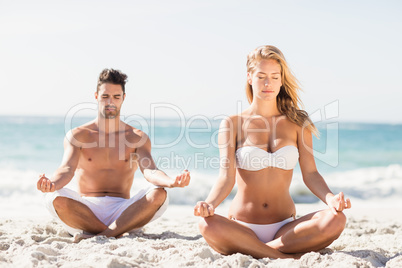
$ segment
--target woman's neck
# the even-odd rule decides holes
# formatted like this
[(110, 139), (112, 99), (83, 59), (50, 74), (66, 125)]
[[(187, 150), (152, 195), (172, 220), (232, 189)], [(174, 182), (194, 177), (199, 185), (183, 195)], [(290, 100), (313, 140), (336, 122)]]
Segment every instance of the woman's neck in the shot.
[(259, 115), (267, 118), (281, 115), (281, 114), (278, 109), (277, 106), (276, 100), (272, 101), (263, 101), (254, 99), (249, 108), (251, 113), (257, 115)]

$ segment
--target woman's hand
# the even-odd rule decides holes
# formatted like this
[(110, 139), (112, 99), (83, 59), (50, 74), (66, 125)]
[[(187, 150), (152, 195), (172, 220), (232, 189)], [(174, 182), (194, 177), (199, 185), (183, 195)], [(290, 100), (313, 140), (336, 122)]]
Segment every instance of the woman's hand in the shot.
[(213, 206), (203, 201), (199, 201), (194, 208), (194, 215), (197, 216), (206, 217), (213, 216), (215, 210)]
[(345, 200), (343, 192), (340, 192), (339, 194), (328, 197), (327, 202), (328, 205), (331, 210), (335, 215), (339, 212), (344, 211), (342, 210), (347, 209), (351, 208), (351, 202), (349, 198), (348, 198)]

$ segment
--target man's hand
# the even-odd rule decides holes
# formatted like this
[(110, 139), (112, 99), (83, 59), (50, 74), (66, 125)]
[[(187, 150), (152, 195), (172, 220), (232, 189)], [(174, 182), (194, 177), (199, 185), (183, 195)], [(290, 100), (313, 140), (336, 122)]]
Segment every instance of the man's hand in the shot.
[(37, 183), (37, 189), (45, 193), (48, 192), (54, 192), (55, 190), (55, 184), (49, 179), (44, 175), (46, 174), (41, 174), (40, 176), (39, 174), (39, 179)]
[(176, 187), (184, 187), (189, 185), (190, 181), (190, 172), (188, 170), (184, 170), (183, 173), (177, 176), (176, 177), (170, 186), (171, 188)]
[(343, 192), (340, 192), (340, 193), (329, 198), (329, 199), (327, 202), (328, 205), (331, 210), (335, 215), (339, 212), (344, 211), (342, 210), (347, 209), (351, 208), (351, 202), (349, 198), (348, 198), (345, 200)]
[(206, 217), (213, 216), (215, 210), (213, 206), (203, 201), (199, 201), (194, 208), (194, 215), (197, 216)]

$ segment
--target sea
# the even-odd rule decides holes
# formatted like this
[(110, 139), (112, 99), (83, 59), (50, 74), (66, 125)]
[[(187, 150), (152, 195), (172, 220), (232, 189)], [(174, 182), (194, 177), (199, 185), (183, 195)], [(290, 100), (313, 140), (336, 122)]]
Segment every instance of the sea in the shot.
[[(320, 133), (319, 138), (314, 137), (312, 150), (315, 156), (317, 168), (333, 192), (343, 191), (345, 195), (353, 200), (399, 200), (402, 196), (402, 124), (383, 124), (329, 121), (316, 123)], [(0, 217), (5, 215), (36, 214), (43, 215), (36, 210), (42, 203), (42, 193), (37, 190), (36, 186), (38, 175), (44, 173), (48, 176), (52, 175), (60, 164), (63, 154), (63, 140), (66, 133), (71, 129), (91, 120), (89, 117), (37, 116), (0, 116), (0, 213)], [(146, 132), (151, 140), (153, 158), (158, 167), (170, 176), (175, 176), (187, 168), (191, 174), (191, 183), (187, 188), (168, 189), (171, 204), (184, 205), (193, 205), (198, 201), (205, 199), (218, 176), (219, 170), (219, 151), (217, 142), (218, 130), (222, 118), (197, 117), (193, 118), (141, 118), (126, 118), (127, 123)], [(290, 192), (295, 203), (312, 203), (320, 201), (307, 189), (303, 182), (300, 169), (297, 165), (294, 171)], [(148, 184), (139, 169), (134, 176), (132, 194)], [(230, 202), (236, 191), (236, 186), (225, 201)], [(76, 186), (74, 178), (68, 186), (74, 190)]]

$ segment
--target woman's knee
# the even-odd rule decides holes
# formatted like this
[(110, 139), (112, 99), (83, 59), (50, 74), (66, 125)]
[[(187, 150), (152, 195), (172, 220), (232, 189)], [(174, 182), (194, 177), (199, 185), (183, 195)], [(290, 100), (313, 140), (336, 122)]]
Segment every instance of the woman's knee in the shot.
[(211, 217), (201, 218), (198, 224), (199, 229), (204, 238), (209, 245), (216, 251), (222, 254), (227, 255), (234, 253), (233, 248), (232, 250), (233, 245), (227, 245), (227, 238), (224, 231), (225, 226), (221, 225), (219, 219), (215, 216), (209, 216)]
[(337, 214), (336, 215), (331, 212), (333, 211), (328, 210), (325, 215), (321, 225), (322, 229), (323, 235), (327, 235), (334, 239), (338, 238), (343, 231), (345, 227), (346, 223), (346, 217), (344, 213), (342, 212), (337, 212)]
[(207, 236), (211, 235), (216, 236), (218, 233), (219, 235), (219, 224), (217, 224), (217, 220), (215, 216), (212, 216), (208, 217), (202, 217), (199, 222), (198, 225), (199, 229), (201, 233), (204, 237)]
[(210, 228), (210, 226), (209, 226), (207, 221), (206, 218), (202, 217), (201, 218), (198, 223), (198, 227), (200, 231), (200, 233), (204, 236), (205, 236)]

